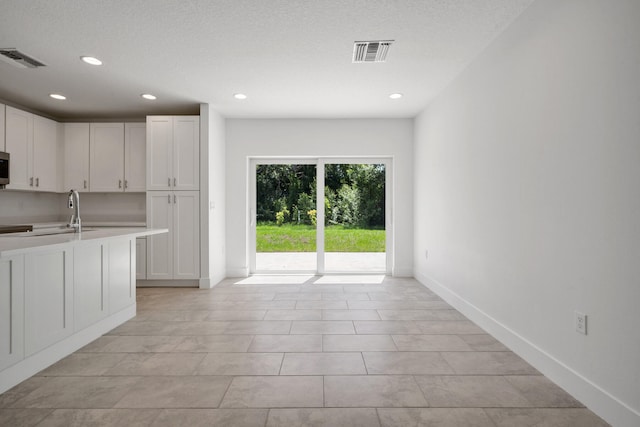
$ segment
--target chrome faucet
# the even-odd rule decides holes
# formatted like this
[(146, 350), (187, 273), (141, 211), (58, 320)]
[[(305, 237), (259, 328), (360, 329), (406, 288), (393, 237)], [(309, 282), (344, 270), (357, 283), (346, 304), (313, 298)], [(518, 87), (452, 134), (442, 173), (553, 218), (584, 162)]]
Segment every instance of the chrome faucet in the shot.
[(70, 218), (67, 228), (73, 228), (76, 233), (81, 232), (81, 224), (79, 204), (79, 194), (77, 190), (71, 189), (68, 195), (68, 208), (73, 209), (73, 213)]

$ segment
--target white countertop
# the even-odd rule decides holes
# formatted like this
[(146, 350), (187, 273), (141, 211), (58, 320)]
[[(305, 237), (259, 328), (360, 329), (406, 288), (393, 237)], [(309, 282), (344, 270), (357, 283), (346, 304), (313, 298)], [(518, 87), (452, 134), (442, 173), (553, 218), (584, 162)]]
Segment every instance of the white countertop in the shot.
[[(140, 222), (136, 222), (128, 221), (130, 222), (114, 221), (110, 222), (106, 221), (82, 221), (83, 227), (115, 227), (119, 228), (136, 227), (146, 227), (146, 223), (144, 221)], [(46, 228), (63, 227), (68, 223), (60, 221), (61, 222), (35, 223), (32, 224), (34, 230), (37, 229)]]
[(157, 234), (167, 233), (169, 229), (153, 229), (142, 227), (138, 227), (116, 228), (112, 227), (106, 228), (93, 228), (87, 227), (87, 230), (80, 233), (70, 233), (46, 235), (37, 235), (25, 236), (21, 232), (19, 236), (13, 236), (9, 234), (0, 235), (0, 258), (15, 255), (27, 253), (39, 249), (54, 249), (57, 247), (67, 245), (75, 245), (90, 241), (115, 238), (126, 236), (131, 237), (142, 237)]

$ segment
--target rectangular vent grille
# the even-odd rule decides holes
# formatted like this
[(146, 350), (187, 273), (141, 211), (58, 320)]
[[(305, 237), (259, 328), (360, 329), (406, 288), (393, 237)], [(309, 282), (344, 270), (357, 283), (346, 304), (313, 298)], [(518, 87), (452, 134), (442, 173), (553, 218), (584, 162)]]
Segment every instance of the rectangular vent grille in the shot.
[(6, 62), (21, 68), (33, 68), (42, 67), (46, 65), (29, 56), (21, 52), (14, 48), (0, 48), (0, 59), (2, 59)]
[(385, 40), (381, 41), (358, 41), (354, 43), (353, 58), (353, 63), (374, 62), (385, 62), (388, 54), (388, 52), (393, 40)]

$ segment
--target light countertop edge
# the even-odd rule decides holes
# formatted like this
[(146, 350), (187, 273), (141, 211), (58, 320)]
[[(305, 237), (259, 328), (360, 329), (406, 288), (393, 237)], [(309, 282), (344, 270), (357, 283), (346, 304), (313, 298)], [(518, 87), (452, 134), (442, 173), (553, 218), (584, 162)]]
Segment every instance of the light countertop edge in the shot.
[(0, 258), (23, 254), (44, 249), (54, 249), (65, 246), (73, 246), (98, 240), (104, 240), (125, 237), (134, 238), (166, 233), (170, 230), (166, 229), (156, 229), (141, 227), (137, 228), (131, 227), (125, 228), (106, 228), (94, 229), (79, 233), (70, 233), (50, 235), (19, 237), (13, 237), (5, 235), (0, 238)]

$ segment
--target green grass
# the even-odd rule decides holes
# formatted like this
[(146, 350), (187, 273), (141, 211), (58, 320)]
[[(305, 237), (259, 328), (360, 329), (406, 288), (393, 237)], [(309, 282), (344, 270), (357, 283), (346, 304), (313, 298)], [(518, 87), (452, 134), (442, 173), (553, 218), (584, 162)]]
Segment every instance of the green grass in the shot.
[[(256, 228), (256, 244), (257, 252), (316, 252), (316, 230), (314, 225), (298, 225), (288, 224), (280, 226), (268, 224), (258, 224)], [(385, 252), (385, 231), (377, 229), (353, 229), (340, 226), (326, 226), (325, 231), (325, 252)]]

